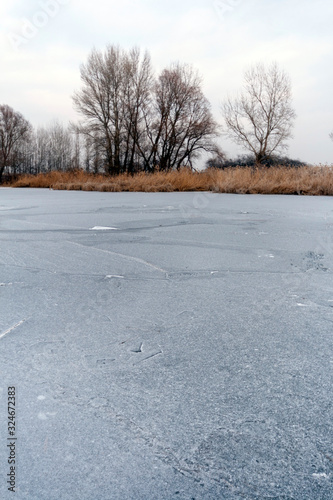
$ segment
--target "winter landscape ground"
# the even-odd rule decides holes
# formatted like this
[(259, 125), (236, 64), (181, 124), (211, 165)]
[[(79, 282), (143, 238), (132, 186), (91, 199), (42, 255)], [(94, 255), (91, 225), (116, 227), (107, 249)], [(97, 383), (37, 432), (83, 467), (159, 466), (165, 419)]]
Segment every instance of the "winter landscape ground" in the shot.
[(263, 499), (324, 500), (332, 498), (333, 464), (332, 416), (333, 320), (333, 203), (330, 197), (243, 195), (208, 193), (112, 193), (0, 188), (0, 398), (1, 430), (0, 463), (1, 471), (0, 498), (7, 499), (14, 495), (8, 490), (7, 387), (16, 387), (17, 457), (16, 500), (231, 499)]

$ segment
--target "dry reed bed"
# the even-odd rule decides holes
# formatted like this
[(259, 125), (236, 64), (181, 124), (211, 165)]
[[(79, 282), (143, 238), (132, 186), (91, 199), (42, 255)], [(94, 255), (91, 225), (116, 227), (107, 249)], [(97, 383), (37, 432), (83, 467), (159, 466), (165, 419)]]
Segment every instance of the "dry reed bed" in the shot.
[(131, 191), (154, 192), (191, 191), (212, 191), (224, 193), (253, 194), (288, 194), (311, 195), (333, 195), (333, 167), (321, 167), (305, 167), (297, 169), (282, 167), (272, 167), (268, 169), (234, 168), (225, 170), (210, 170), (198, 173), (185, 168), (180, 171), (164, 172), (159, 172), (152, 174), (139, 173), (132, 176), (124, 174), (113, 177), (89, 174), (83, 171), (69, 172), (52, 172), (35, 176), (29, 175), (24, 175), (11, 185), (15, 187), (36, 187), (66, 190), (100, 191), (111, 192)]

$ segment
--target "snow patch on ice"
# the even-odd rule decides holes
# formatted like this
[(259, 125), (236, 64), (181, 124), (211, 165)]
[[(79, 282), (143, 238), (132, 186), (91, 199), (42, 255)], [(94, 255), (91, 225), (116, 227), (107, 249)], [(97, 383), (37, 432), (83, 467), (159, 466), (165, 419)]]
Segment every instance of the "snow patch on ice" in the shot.
[(103, 231), (114, 230), (118, 230), (118, 228), (103, 226), (95, 226), (92, 228), (90, 228), (90, 230)]
[(329, 479), (330, 477), (331, 476), (325, 473), (313, 473), (312, 476), (316, 479)]
[(43, 420), (43, 421), (47, 420), (49, 416), (54, 416), (58, 413), (54, 412), (45, 412), (47, 413), (40, 412), (38, 415), (38, 419)]

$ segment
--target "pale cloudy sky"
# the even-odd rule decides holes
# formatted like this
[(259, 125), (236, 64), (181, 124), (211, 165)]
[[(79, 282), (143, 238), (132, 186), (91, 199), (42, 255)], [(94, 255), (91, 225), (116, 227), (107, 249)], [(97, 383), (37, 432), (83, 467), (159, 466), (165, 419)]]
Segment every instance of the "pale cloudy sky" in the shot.
[[(211, 102), (215, 118), (221, 123), (220, 105), (224, 98), (237, 92), (241, 85), (244, 70), (253, 63), (275, 61), (289, 73), (293, 84), (294, 104), (297, 114), (293, 138), (290, 142), (289, 156), (313, 163), (333, 163), (333, 143), (328, 137), (333, 128), (333, 0), (181, 0), (168, 0), (164, 2), (148, 0), (29, 0), (11, 0), (0, 5), (0, 103), (8, 104), (21, 113), (35, 126), (47, 124), (54, 119), (65, 123), (78, 118), (72, 107), (71, 94), (80, 87), (79, 67), (94, 46), (101, 50), (108, 44), (117, 44), (127, 49), (135, 45), (148, 50), (157, 71), (177, 60), (192, 64), (203, 76), (205, 94)], [(231, 157), (244, 151), (223, 139), (222, 146)]]

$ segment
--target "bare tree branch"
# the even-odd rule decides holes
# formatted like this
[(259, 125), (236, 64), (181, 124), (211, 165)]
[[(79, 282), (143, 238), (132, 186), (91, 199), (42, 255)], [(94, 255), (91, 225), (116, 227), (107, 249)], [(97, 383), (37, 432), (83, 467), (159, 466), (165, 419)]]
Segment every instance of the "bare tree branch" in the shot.
[(255, 155), (256, 161), (259, 165), (266, 158), (271, 156), (275, 152), (280, 152), (287, 149), (287, 140), (292, 137), (291, 133), (295, 116), (295, 112), (291, 105), (291, 87), (290, 80), (286, 73), (275, 64), (267, 67), (261, 64), (252, 67), (244, 74), (244, 89), (240, 96), (234, 100), (228, 99), (222, 106), (222, 112), (224, 117), (229, 138)]

